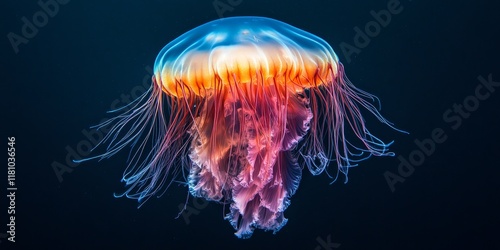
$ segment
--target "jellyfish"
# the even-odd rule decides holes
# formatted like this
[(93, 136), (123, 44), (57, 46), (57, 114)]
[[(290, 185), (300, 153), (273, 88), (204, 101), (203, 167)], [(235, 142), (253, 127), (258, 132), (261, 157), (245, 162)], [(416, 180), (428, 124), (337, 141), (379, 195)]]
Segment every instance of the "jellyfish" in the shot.
[[(250, 238), (255, 228), (277, 232), (288, 222), (283, 213), (289, 205), (291, 196), (297, 191), (303, 171), (306, 167), (313, 176), (326, 172), (335, 181), (341, 172), (347, 181), (348, 169), (371, 156), (394, 156), (388, 149), (392, 142), (386, 143), (369, 132), (362, 115), (366, 110), (383, 123), (394, 129), (393, 125), (379, 113), (378, 100), (375, 96), (355, 87), (345, 75), (344, 68), (330, 45), (317, 36), (277, 20), (261, 17), (233, 17), (211, 21), (185, 33), (166, 45), (156, 57), (151, 88), (135, 101), (120, 109), (112, 111), (120, 114), (97, 126), (97, 130), (106, 127), (110, 130), (98, 146), (105, 145), (105, 152), (85, 160), (110, 157), (128, 145), (130, 152), (127, 166), (122, 179), (127, 188), (120, 196), (136, 199), (142, 204), (153, 196), (161, 196), (174, 182), (187, 185), (190, 195), (223, 204), (228, 210), (225, 217), (235, 229), (238, 238)], [(334, 164), (333, 171), (327, 168)]]

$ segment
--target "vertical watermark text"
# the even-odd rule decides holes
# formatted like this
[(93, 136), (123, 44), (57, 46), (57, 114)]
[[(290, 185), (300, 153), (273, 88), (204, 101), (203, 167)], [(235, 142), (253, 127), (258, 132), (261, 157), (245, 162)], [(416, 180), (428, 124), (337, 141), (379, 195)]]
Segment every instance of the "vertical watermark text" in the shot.
[(15, 243), (16, 231), (16, 193), (17, 189), (16, 182), (16, 146), (15, 148), (16, 141), (15, 137), (7, 137), (7, 156), (8, 154), (7, 163), (7, 193), (8, 207), (7, 212), (8, 216), (7, 233), (8, 240)]

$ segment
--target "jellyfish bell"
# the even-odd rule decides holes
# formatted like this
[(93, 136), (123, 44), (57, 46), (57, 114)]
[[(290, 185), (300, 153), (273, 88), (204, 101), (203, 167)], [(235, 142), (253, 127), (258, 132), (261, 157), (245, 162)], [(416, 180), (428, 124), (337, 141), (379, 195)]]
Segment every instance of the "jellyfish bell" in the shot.
[[(391, 123), (382, 117), (372, 103), (376, 97), (353, 86), (344, 73), (343, 66), (331, 47), (320, 37), (273, 19), (260, 17), (235, 17), (216, 20), (192, 29), (166, 45), (157, 56), (154, 67), (153, 84), (149, 92), (131, 104), (131, 108), (100, 126), (114, 125), (101, 144), (107, 144), (106, 152), (91, 158), (106, 158), (116, 153), (128, 144), (132, 146), (129, 162), (122, 178), (129, 188), (122, 194), (142, 203), (154, 195), (160, 194), (182, 174), (181, 180), (188, 185), (191, 195), (231, 205), (226, 217), (234, 227), (239, 238), (249, 238), (255, 228), (276, 232), (287, 223), (284, 212), (299, 184), (303, 168), (307, 167), (313, 175), (321, 174), (333, 161), (337, 166), (337, 172), (330, 177), (336, 179), (340, 171), (347, 177), (348, 169), (369, 156), (390, 156), (389, 145), (371, 134), (365, 125), (360, 108), (366, 109), (382, 122), (392, 127)], [(354, 135), (348, 139), (347, 133)]]
[[(299, 92), (302, 88), (314, 87), (321, 83), (320, 79), (331, 82), (338, 70), (338, 58), (331, 48), (323, 39), (282, 22), (268, 18), (258, 17), (234, 17), (216, 20), (200, 26), (182, 35), (165, 46), (158, 55), (155, 64), (155, 81), (161, 85), (166, 93), (178, 97), (187, 94), (193, 94), (204, 96), (206, 90), (212, 90), (219, 85), (227, 85), (232, 82), (245, 83), (271, 79), (280, 84), (294, 81), (290, 88), (298, 87)], [(183, 89), (184, 85), (190, 89)]]

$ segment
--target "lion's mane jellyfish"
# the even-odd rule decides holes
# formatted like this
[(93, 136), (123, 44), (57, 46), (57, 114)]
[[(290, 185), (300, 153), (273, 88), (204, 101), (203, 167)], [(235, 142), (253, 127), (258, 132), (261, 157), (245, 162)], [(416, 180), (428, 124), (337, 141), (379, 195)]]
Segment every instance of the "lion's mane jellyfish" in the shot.
[(141, 204), (152, 196), (161, 195), (175, 180), (188, 185), (190, 195), (230, 205), (226, 217), (234, 227), (239, 238), (249, 238), (255, 227), (276, 232), (287, 223), (284, 212), (297, 189), (305, 166), (313, 175), (321, 174), (330, 164), (336, 165), (334, 174), (328, 174), (335, 180), (341, 172), (347, 177), (348, 170), (358, 162), (371, 156), (394, 155), (387, 150), (390, 143), (385, 143), (370, 133), (366, 126), (360, 108), (369, 111), (381, 122), (393, 127), (378, 111), (372, 103), (377, 101), (376, 97), (353, 86), (345, 75), (343, 66), (331, 47), (321, 38), (277, 20), (259, 17), (236, 17), (221, 19), (204, 24), (182, 35), (165, 46), (158, 55), (154, 67), (153, 85), (148, 92), (124, 108), (121, 114), (96, 127), (109, 130), (101, 144), (107, 145), (106, 152), (91, 158), (108, 158), (126, 146), (132, 145), (127, 166), (122, 179), (129, 188), (121, 195), (138, 200)]

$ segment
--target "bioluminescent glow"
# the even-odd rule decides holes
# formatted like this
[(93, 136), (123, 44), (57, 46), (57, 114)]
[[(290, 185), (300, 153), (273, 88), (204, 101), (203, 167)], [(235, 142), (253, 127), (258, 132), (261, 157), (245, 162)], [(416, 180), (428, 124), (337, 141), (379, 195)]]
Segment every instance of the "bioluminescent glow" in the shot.
[(182, 35), (165, 46), (158, 55), (154, 67), (153, 84), (149, 91), (114, 118), (98, 126), (111, 129), (102, 142), (107, 145), (107, 151), (92, 158), (108, 158), (128, 145), (132, 147), (128, 166), (124, 173), (123, 180), (129, 188), (122, 195), (144, 202), (154, 195), (161, 195), (175, 180), (187, 184), (191, 195), (230, 205), (226, 217), (234, 227), (239, 238), (249, 238), (255, 228), (277, 232), (287, 223), (284, 213), (299, 185), (303, 169), (307, 168), (313, 175), (321, 174), (330, 165), (336, 166), (334, 173), (328, 174), (335, 180), (341, 172), (347, 177), (349, 168), (368, 157), (394, 155), (387, 150), (390, 143), (385, 143), (368, 131), (360, 109), (370, 111), (379, 121), (392, 127), (391, 123), (384, 119), (372, 103), (376, 97), (353, 86), (344, 73), (344, 68), (332, 48), (321, 38), (277, 20), (260, 17), (235, 17), (221, 19), (204, 24)]

